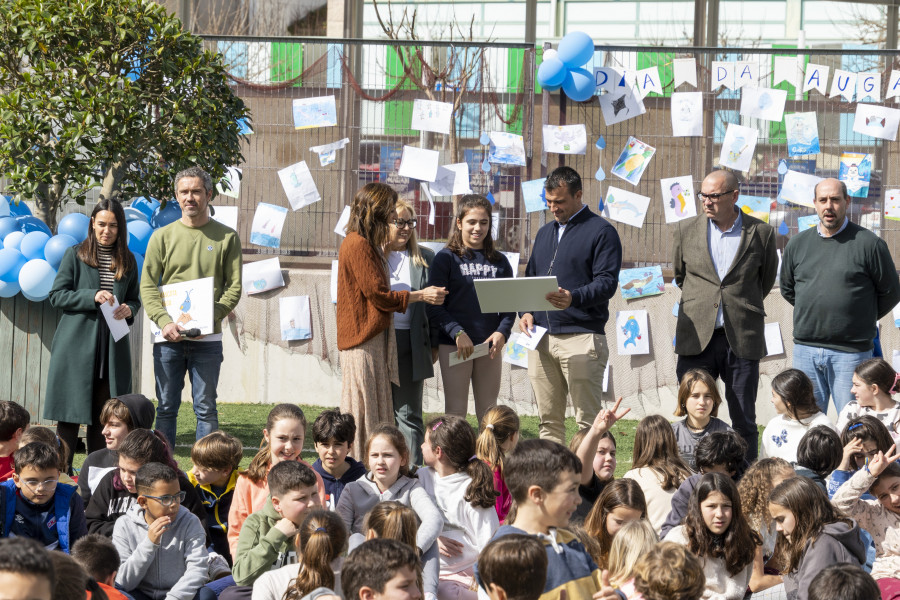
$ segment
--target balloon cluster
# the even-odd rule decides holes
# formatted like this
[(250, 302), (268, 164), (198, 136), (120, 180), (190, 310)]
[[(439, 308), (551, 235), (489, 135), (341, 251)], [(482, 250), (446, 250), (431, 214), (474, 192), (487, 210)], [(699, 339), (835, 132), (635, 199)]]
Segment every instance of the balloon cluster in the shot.
[[(74, 213), (67, 215), (60, 220), (55, 237), (47, 224), (33, 216), (25, 202), (14, 203), (11, 199), (0, 196), (0, 285), (0, 298), (10, 298), (21, 292), (24, 297), (35, 302), (42, 301), (48, 297), (64, 254), (68, 248), (82, 242), (87, 238), (90, 218), (82, 213)], [(128, 246), (137, 261), (138, 274), (142, 271), (143, 257), (152, 234), (156, 229), (181, 218), (181, 209), (176, 200), (169, 200), (163, 210), (158, 201), (138, 198), (125, 208), (128, 236)]]
[(588, 34), (578, 31), (567, 34), (560, 42), (557, 50), (544, 50), (543, 61), (538, 69), (537, 78), (540, 85), (548, 91), (555, 91), (561, 88), (571, 99), (579, 102), (589, 100), (595, 94), (596, 88), (595, 75), (583, 68), (594, 56), (594, 42)]

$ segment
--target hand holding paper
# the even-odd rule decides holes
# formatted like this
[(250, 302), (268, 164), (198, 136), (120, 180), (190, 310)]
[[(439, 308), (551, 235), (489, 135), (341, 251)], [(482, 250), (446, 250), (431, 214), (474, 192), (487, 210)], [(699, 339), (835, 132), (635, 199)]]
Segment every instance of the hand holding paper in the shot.
[(484, 343), (474, 346), (466, 357), (462, 358), (458, 356), (461, 352), (459, 349), (456, 353), (451, 353), (449, 356), (449, 366), (452, 367), (463, 362), (488, 355), (489, 349), (489, 344), (485, 341)]
[(117, 342), (130, 332), (125, 319), (131, 315), (130, 307), (126, 305), (120, 305), (115, 296), (111, 296), (110, 302), (104, 302), (100, 305), (100, 309), (106, 321), (113, 339)]

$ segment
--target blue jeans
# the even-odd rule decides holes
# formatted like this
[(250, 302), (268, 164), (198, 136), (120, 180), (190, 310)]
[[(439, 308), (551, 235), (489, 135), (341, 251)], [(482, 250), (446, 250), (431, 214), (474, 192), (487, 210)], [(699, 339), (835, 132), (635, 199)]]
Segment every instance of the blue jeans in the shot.
[(818, 407), (823, 413), (827, 412), (828, 400), (830, 395), (838, 414), (853, 398), (851, 392), (853, 372), (860, 363), (872, 357), (874, 351), (856, 352), (844, 352), (823, 348), (795, 344), (793, 351), (793, 367), (804, 372), (812, 381), (814, 393)]
[(176, 426), (186, 372), (190, 378), (192, 389), (193, 407), (197, 419), (196, 432), (196, 440), (218, 429), (218, 417), (216, 405), (217, 387), (223, 355), (222, 342), (181, 341), (156, 343), (153, 350), (156, 390), (157, 398), (159, 402), (156, 421), (156, 426), (168, 438), (174, 449), (176, 434)]

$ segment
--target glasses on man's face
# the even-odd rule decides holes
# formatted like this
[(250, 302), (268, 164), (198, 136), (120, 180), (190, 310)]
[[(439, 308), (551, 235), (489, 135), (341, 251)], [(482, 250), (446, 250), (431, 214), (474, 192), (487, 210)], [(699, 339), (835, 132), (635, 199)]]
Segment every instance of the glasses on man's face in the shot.
[(46, 489), (54, 489), (58, 483), (58, 478), (51, 478), (42, 481), (35, 479), (25, 479), (21, 481), (31, 490), (36, 493), (41, 490)]
[(729, 190), (729, 191), (718, 193), (708, 193), (698, 192), (698, 196), (701, 200), (708, 200), (711, 202), (716, 202), (720, 198), (727, 195), (732, 194), (739, 190)]
[(392, 225), (393, 225), (399, 229), (402, 229), (408, 226), (411, 229), (415, 228), (417, 224), (417, 220), (415, 219), (406, 220), (400, 219), (396, 219), (392, 221)]
[(165, 507), (169, 507), (177, 503), (179, 504), (183, 502), (186, 496), (186, 491), (180, 491), (179, 493), (174, 495), (157, 496), (143, 495), (146, 498), (155, 500)]

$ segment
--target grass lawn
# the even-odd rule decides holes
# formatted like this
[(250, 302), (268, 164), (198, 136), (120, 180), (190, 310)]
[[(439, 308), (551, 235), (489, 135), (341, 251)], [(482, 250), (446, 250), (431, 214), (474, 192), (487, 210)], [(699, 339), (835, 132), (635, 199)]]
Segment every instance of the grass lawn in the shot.
[[(245, 447), (242, 467), (247, 467), (260, 444), (267, 416), (273, 405), (264, 404), (239, 404), (223, 403), (218, 406), (220, 427), (240, 439)], [(183, 403), (179, 414), (175, 457), (182, 469), (187, 470), (191, 468), (190, 447), (195, 438), (196, 420), (190, 403)], [(617, 442), (617, 463), (616, 478), (620, 476), (630, 469), (634, 434), (638, 421), (634, 420), (621, 420), (612, 428)], [(308, 424), (303, 455), (304, 459), (311, 463), (317, 458), (313, 448), (311, 426), (318, 414), (326, 408), (302, 405)], [(538, 438), (538, 417), (532, 416), (520, 416), (522, 439)], [(574, 418), (568, 418), (566, 422), (567, 439), (571, 439), (577, 430)], [(85, 455), (81, 453), (74, 456), (74, 464), (77, 470), (84, 461)], [(468, 421), (474, 428), (476, 424), (474, 416), (469, 416)], [(437, 414), (426, 414), (424, 418), (425, 422)]]

